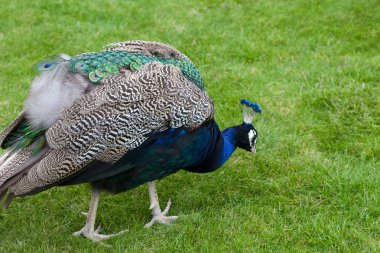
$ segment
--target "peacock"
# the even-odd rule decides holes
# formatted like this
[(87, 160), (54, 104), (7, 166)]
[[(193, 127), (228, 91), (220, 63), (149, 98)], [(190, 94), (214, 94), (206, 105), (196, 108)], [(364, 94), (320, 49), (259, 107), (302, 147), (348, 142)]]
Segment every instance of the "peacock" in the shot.
[(149, 227), (156, 223), (168, 224), (176, 220), (179, 216), (168, 216), (171, 200), (167, 204), (163, 212), (160, 206), (156, 188), (156, 181), (182, 169), (190, 172), (203, 173), (212, 172), (220, 167), (226, 162), (237, 147), (255, 153), (258, 133), (252, 123), (255, 113), (262, 113), (259, 105), (244, 99), (240, 101), (243, 107), (244, 119), (242, 124), (230, 127), (221, 131), (214, 119), (214, 104), (205, 90), (204, 83), (197, 69), (189, 58), (171, 46), (157, 42), (135, 41), (112, 43), (102, 51), (81, 54), (71, 57), (65, 54), (54, 56), (35, 65), (37, 74), (31, 85), (29, 95), (25, 101), (23, 110), (17, 117), (0, 135), (0, 146), (5, 150), (0, 159), (0, 199), (6, 209), (14, 197), (21, 197), (38, 193), (54, 186), (63, 186), (87, 183), (91, 185), (91, 198), (85, 226), (73, 235), (83, 236), (91, 240), (100, 241), (125, 232), (107, 235), (100, 233), (99, 228), (95, 229), (95, 221), (100, 192), (104, 191), (116, 194), (147, 183), (150, 201), (150, 207), (153, 218), (145, 227)]

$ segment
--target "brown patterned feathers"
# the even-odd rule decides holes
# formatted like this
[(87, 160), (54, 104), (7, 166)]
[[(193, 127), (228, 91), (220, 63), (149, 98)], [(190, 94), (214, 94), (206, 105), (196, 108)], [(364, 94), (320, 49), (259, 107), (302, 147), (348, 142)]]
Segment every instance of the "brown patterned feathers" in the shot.
[(112, 164), (116, 162), (128, 152), (140, 146), (153, 134), (165, 131), (171, 128), (186, 128), (193, 129), (212, 119), (214, 110), (212, 102), (204, 88), (202, 79), (191, 61), (184, 55), (172, 47), (160, 43), (139, 41), (115, 43), (110, 48), (100, 52), (82, 54), (71, 58), (65, 55), (37, 64), (38, 75), (32, 83), (30, 94), (25, 103), (24, 112), (0, 134), (1, 147), (7, 149), (0, 159), (0, 196), (6, 191), (10, 192), (10, 196), (23, 196), (36, 193), (75, 178), (89, 164), (96, 161)]
[(170, 199), (162, 212), (159, 204), (155, 181), (183, 169), (191, 172), (204, 173), (211, 172), (221, 167), (229, 158), (237, 147), (255, 153), (258, 134), (252, 123), (255, 113), (260, 113), (261, 109), (258, 105), (247, 100), (241, 100), (244, 110), (244, 123), (221, 131), (213, 118), (214, 110), (213, 103), (205, 90), (203, 81), (198, 71), (189, 58), (170, 46), (155, 42), (131, 41), (111, 44), (109, 49), (98, 52), (86, 53), (71, 57), (63, 55), (36, 64), (39, 75), (34, 79), (22, 113), (0, 134), (0, 145), (5, 151), (0, 158), (0, 203), (4, 197), (3, 206), (8, 207), (14, 197), (35, 194), (51, 187), (87, 183), (91, 183), (92, 191), (90, 204), (85, 226), (73, 235), (82, 235), (94, 241), (100, 241), (125, 232), (108, 235), (99, 234), (95, 226), (96, 213), (100, 190), (117, 193), (148, 183), (149, 197), (153, 218), (145, 227), (149, 227), (156, 223), (169, 224), (179, 216), (167, 216), (171, 203)]

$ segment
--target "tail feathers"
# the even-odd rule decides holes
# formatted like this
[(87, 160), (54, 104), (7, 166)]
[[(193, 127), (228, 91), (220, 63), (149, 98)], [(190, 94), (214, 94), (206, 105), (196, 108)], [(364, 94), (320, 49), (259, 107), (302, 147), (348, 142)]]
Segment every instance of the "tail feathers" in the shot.
[(3, 207), (8, 207), (15, 195), (11, 192), (7, 193), (9, 188), (14, 184), (35, 164), (40, 161), (49, 149), (46, 144), (45, 129), (32, 128), (25, 115), (25, 112), (21, 112), (14, 121), (9, 124), (0, 134), (0, 148), (7, 149), (5, 152), (0, 158), (0, 204), (5, 197)]
[(2, 166), (9, 157), (12, 152), (12, 150), (7, 150), (5, 153), (0, 156), (0, 167)]
[[(9, 206), (10, 202), (13, 198), (16, 195), (12, 192), (9, 192), (7, 196), (7, 194), (9, 187), (18, 182), (19, 179), (24, 176), (26, 172), (24, 172), (18, 174), (12, 178), (8, 180), (5, 184), (0, 187), (0, 204), (3, 198), (4, 199), (5, 197), (5, 200), (3, 204), (3, 208), (7, 208)], [(10, 198), (12, 199), (9, 199)]]
[[(0, 134), (0, 147), (3, 149), (23, 149), (29, 146), (39, 140), (39, 145), (35, 145), (36, 152), (45, 145), (46, 139), (40, 137), (45, 135), (46, 129), (42, 128), (33, 127), (26, 117), (24, 112), (21, 112), (14, 121), (9, 124)], [(2, 162), (0, 158), (0, 166)]]
[(6, 195), (7, 191), (7, 190), (5, 190), (1, 192), (0, 195), (0, 204)]
[[(40, 144), (37, 142), (24, 149), (18, 150), (12, 150), (5, 153), (0, 159), (0, 203), (5, 196), (8, 189), (10, 187), (14, 184), (32, 167), (42, 159), (49, 149), (50, 148), (46, 146), (35, 153), (35, 146)], [(4, 202), (2, 207), (8, 207), (14, 195), (11, 191)]]
[(9, 193), (3, 204), (3, 208), (6, 209), (8, 208), (15, 195), (13, 193)]
[[(12, 135), (11, 133), (17, 130), (19, 127), (21, 123), (26, 121), (25, 114), (26, 113), (22, 112), (16, 117), (16, 119), (7, 126), (0, 134), (0, 147), (3, 148), (7, 148), (9, 139)], [(1, 165), (1, 161), (0, 163)]]

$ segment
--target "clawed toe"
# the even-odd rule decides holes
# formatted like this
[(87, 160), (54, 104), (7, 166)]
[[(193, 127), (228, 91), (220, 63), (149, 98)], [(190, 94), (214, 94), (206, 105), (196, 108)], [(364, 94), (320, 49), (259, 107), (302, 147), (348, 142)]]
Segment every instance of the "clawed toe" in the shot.
[(158, 224), (166, 224), (164, 225), (170, 224), (178, 218), (178, 216), (168, 216), (160, 215), (158, 216), (154, 216), (151, 221), (144, 226), (145, 228), (149, 228), (153, 225), (157, 223)]
[(158, 224), (166, 224), (164, 225), (170, 224), (178, 218), (178, 216), (167, 216), (169, 210), (171, 206), (171, 201), (169, 198), (169, 200), (164, 210), (164, 211), (161, 212), (161, 210), (159, 208), (155, 210), (154, 211), (152, 220), (143, 227), (148, 228), (157, 223)]
[[(86, 218), (86, 223), (84, 227), (80, 230), (72, 234), (75, 236), (82, 236), (86, 237), (86, 238), (96, 242), (102, 241), (110, 238), (124, 233), (128, 231), (129, 230), (124, 230), (114, 234), (104, 235), (106, 234), (100, 234), (101, 227), (100, 225), (95, 229), (96, 210), (97, 210), (99, 199), (99, 190), (94, 188), (92, 191), (89, 211), (88, 212), (82, 212), (82, 213)], [(105, 246), (108, 246), (103, 243)]]
[(83, 236), (93, 241), (97, 242), (109, 239), (109, 238), (120, 235), (128, 231), (129, 230), (123, 230), (117, 233), (113, 234), (106, 235), (104, 234), (100, 234), (101, 226), (99, 225), (97, 229), (93, 231), (89, 231), (89, 230), (86, 226), (84, 227), (80, 230), (72, 234), (75, 236)]
[(170, 208), (171, 206), (171, 199), (169, 199), (166, 206), (164, 210), (162, 212), (159, 203), (156, 187), (156, 181), (151, 181), (153, 182), (148, 182), (148, 191), (150, 199), (150, 208), (152, 211), (152, 220), (143, 227), (147, 228), (151, 227), (153, 224), (157, 223), (162, 224), (170, 224), (178, 218), (178, 216), (167, 216)]

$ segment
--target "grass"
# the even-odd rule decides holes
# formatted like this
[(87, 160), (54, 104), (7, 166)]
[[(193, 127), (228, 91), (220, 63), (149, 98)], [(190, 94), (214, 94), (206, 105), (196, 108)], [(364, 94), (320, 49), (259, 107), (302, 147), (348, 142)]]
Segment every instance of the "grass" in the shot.
[(240, 123), (243, 119), (238, 103), (241, 97), (259, 101), (264, 113), (256, 119), (255, 125), (259, 132), (258, 153), (255, 157), (238, 150), (223, 167), (214, 173), (203, 175), (180, 172), (161, 181), (158, 186), (162, 206), (169, 197), (174, 201), (171, 213), (181, 217), (171, 226), (155, 226), (150, 230), (142, 228), (150, 219), (147, 190), (145, 186), (114, 196), (105, 194), (101, 198), (97, 221), (102, 223), (106, 233), (113, 233), (126, 228), (130, 230), (127, 234), (108, 240), (109, 248), (70, 235), (84, 225), (84, 219), (79, 213), (88, 209), (89, 192), (86, 186), (55, 188), (34, 196), (15, 200), (9, 210), (0, 212), (0, 252), (380, 252), (380, 173), (379, 166), (380, 144), (380, 5), (377, 0), (357, 1), (185, 1), (0, 1), (0, 126), (5, 127), (21, 109), (33, 76), (30, 70), (34, 63), (48, 56), (63, 52), (73, 55), (81, 52), (98, 50), (109, 42), (140, 39), (169, 43), (190, 56), (198, 67), (205, 81), (207, 89), (216, 106), (216, 118), (222, 128)]

